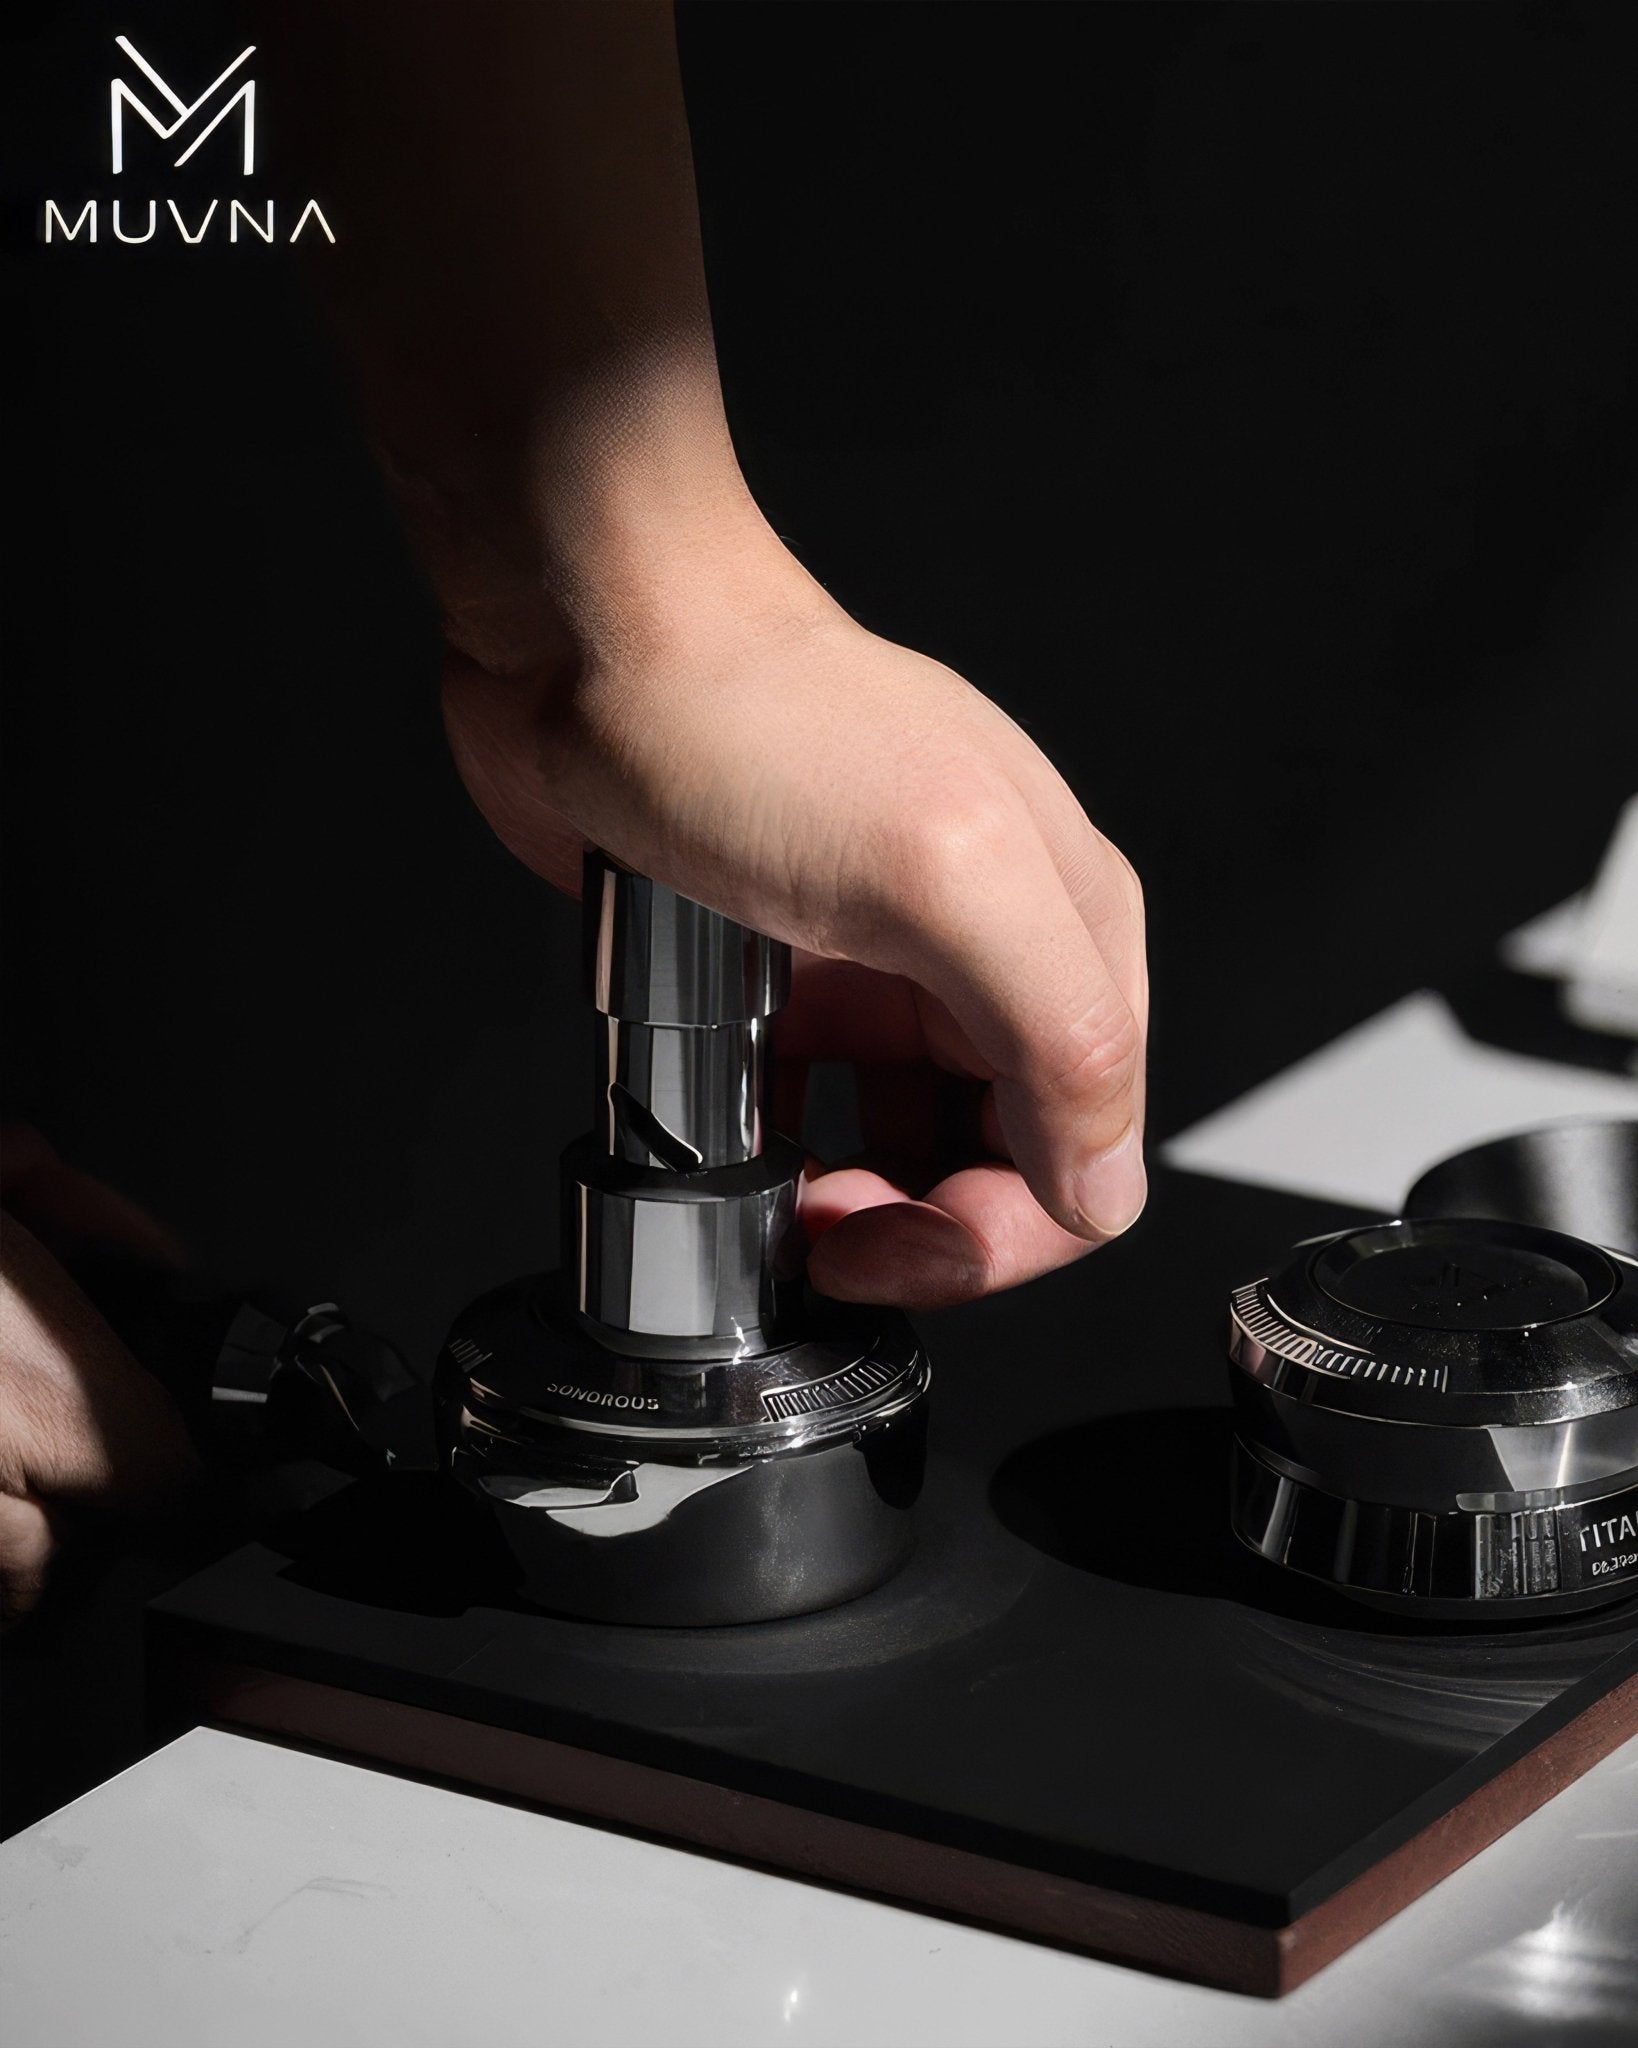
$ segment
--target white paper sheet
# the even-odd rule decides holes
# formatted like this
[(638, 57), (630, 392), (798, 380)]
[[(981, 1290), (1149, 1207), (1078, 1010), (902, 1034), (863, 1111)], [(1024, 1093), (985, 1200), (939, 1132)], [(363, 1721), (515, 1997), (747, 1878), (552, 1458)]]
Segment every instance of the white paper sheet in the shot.
[(1162, 1145), (1159, 1156), (1175, 1167), (1392, 1211), (1424, 1168), (1451, 1153), (1511, 1131), (1569, 1117), (1638, 1118), (1638, 1079), (1569, 1067), (1476, 1043), (1466, 1037), (1443, 998), (1425, 990), (1408, 997)]
[(1578, 940), (1587, 903), (1585, 891), (1567, 899), (1506, 935), (1498, 948), (1504, 964), (1515, 972), (1551, 979), (1566, 979), (1573, 971)]
[(1586, 1028), (1638, 1037), (1638, 800), (1636, 796), (1624, 807), (1592, 888), (1559, 904), (1504, 937), (1498, 949), (1505, 964), (1514, 971), (1562, 981), (1562, 1006), (1568, 1018)]
[(1564, 996), (1565, 1011), (1574, 1021), (1592, 1029), (1638, 1035), (1638, 797), (1627, 803), (1577, 927), (1571, 974)]

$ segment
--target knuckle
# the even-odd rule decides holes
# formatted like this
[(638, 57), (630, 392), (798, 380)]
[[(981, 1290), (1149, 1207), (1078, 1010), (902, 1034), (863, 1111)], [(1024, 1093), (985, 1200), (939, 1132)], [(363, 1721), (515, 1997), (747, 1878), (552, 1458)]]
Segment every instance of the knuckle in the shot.
[(1017, 800), (978, 776), (945, 790), (936, 804), (927, 807), (905, 826), (902, 852), (910, 878), (918, 890), (938, 895), (956, 887), (965, 888), (973, 876), (981, 875), (1008, 861), (1017, 846), (1020, 824)]
[(986, 891), (1016, 858), (1022, 824), (1018, 801), (983, 775), (959, 771), (940, 779), (932, 795), (886, 819), (853, 843), (846, 923), (852, 936), (868, 949), (901, 948), (908, 933), (923, 941), (930, 935), (964, 926), (970, 918), (975, 891)]

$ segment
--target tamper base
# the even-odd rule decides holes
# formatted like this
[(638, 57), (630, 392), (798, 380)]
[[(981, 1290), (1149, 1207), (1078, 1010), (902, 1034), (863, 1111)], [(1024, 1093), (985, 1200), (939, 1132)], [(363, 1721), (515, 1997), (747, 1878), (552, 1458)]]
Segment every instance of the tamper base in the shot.
[(635, 1624), (711, 1626), (777, 1618), (822, 1609), (867, 1592), (897, 1571), (908, 1555), (925, 1457), (927, 1362), (905, 1320), (893, 1312), (828, 1309), (802, 1343), (742, 1360), (652, 1360), (614, 1354), (574, 1324), (560, 1288), (549, 1279), (506, 1287), (472, 1305), (453, 1329), (434, 1383), (451, 1475), (493, 1513), (522, 1571), (525, 1597), (556, 1612)]

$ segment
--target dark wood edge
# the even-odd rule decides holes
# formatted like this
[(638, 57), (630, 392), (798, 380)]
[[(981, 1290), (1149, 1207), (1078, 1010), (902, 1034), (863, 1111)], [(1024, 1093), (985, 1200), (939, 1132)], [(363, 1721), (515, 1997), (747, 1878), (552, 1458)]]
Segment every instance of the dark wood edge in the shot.
[(1638, 1729), (1638, 1677), (1622, 1684), (1355, 1881), (1286, 1928), (1264, 1927), (1071, 1880), (549, 1740), (248, 1665), (189, 1660), (171, 1697), (203, 1718), (303, 1741), (705, 1847), (728, 1855), (1242, 1993), (1275, 1998), (1293, 1989), (1543, 1804)]
[(1625, 1680), (1357, 1878), (1278, 1933), (1280, 1994), (1296, 1987), (1521, 1822), (1638, 1731), (1638, 1675)]

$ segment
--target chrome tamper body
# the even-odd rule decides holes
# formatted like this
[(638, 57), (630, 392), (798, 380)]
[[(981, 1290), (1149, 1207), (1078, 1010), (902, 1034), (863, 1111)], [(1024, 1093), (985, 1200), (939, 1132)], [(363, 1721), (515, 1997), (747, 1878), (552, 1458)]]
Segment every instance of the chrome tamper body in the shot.
[(1230, 1306), (1230, 1351), (1237, 1418), (1232, 1522), (1239, 1539), (1262, 1556), (1367, 1603), (1433, 1619), (1487, 1621), (1547, 1617), (1638, 1594), (1638, 1258), (1533, 1224), (1488, 1217), (1413, 1216), (1341, 1232), (1297, 1247), (1277, 1270), (1234, 1291)]
[(901, 1313), (826, 1302), (804, 1286), (797, 1198), (804, 1162), (800, 1146), (764, 1128), (764, 1074), (769, 1020), (789, 995), (790, 950), (592, 851), (584, 862), (583, 927), (587, 989), (599, 1015), (594, 1127), (563, 1154), (563, 1261), (557, 1272), (524, 1278), (481, 1297), (455, 1320), (434, 1378), (440, 1455), (452, 1476), (495, 1514), (533, 1601), (561, 1613), (629, 1623), (719, 1625), (792, 1615), (833, 1605), (879, 1585), (907, 1558), (924, 1462), (928, 1361)]

